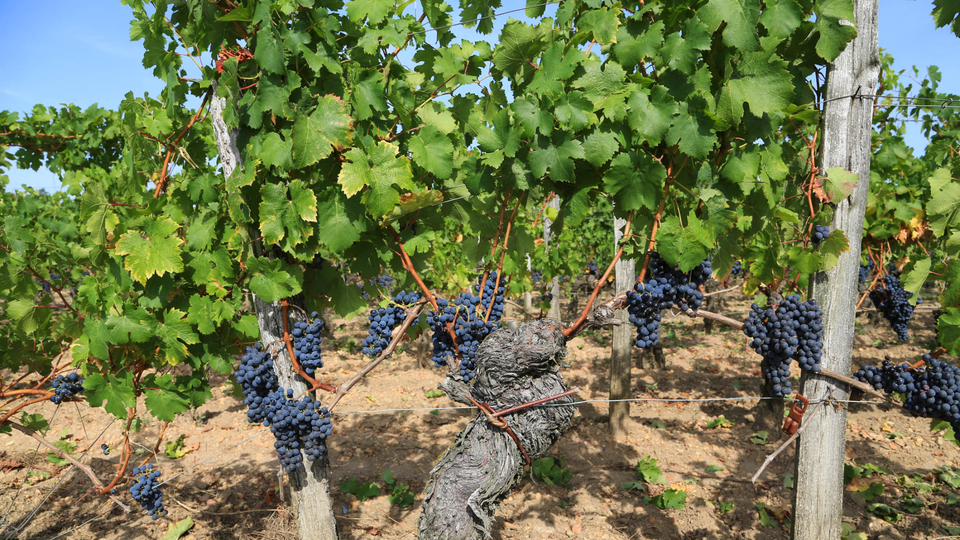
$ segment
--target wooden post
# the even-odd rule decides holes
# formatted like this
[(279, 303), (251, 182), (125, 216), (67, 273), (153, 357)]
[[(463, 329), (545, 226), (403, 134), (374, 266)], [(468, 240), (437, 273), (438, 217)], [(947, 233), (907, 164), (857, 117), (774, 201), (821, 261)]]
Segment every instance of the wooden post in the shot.
[[(304, 459), (305, 468), (289, 475), (293, 507), (297, 521), (300, 540), (338, 540), (338, 535), (332, 499), (329, 492), (329, 461), (325, 459), (311, 462)], [(225, 124), (222, 113), (227, 103), (225, 98), (219, 98), (216, 93), (215, 81), (210, 106), (210, 116), (225, 178), (229, 178), (235, 169), (242, 166), (242, 157), (236, 145), (237, 130), (230, 130)], [(282, 310), (278, 302), (268, 303), (253, 295), (253, 299), (262, 341), (265, 345), (282, 338), (283, 330)], [(301, 395), (309, 387), (294, 372), (286, 347), (274, 347), (278, 354), (273, 366), (283, 389), (292, 389), (295, 395)], [(287, 323), (292, 325), (294, 319), (304, 319), (301, 310), (288, 310), (291, 320)], [(304, 307), (302, 295), (287, 300), (292, 305)], [(258, 255), (260, 250), (255, 248)]]
[[(560, 291), (559, 278), (554, 277), (549, 286), (549, 290), (552, 297), (549, 310), (547, 314), (547, 318), (562, 322), (561, 317), (560, 305), (561, 301), (560, 296)], [(549, 249), (549, 243), (551, 235), (550, 228), (553, 222), (544, 214), (544, 224), (543, 235), (545, 248)], [(559, 197), (555, 196), (547, 202), (547, 208), (552, 208), (559, 211), (560, 207), (560, 202)]]
[[(838, 264), (830, 270), (816, 275), (810, 289), (823, 310), (824, 330), (822, 367), (848, 375), (851, 370), (858, 282), (859, 261), (864, 217), (869, 188), (873, 107), (880, 69), (877, 22), (879, 0), (853, 0), (858, 35), (828, 68), (823, 133), (822, 170), (832, 167), (842, 167), (858, 175), (859, 179), (852, 195), (837, 205), (831, 229), (842, 230), (849, 241), (849, 251), (840, 255)], [(844, 408), (831, 405), (820, 407), (819, 413), (803, 420), (816, 423), (800, 435), (797, 452), (793, 536), (794, 540), (817, 540), (839, 538), (841, 528), (846, 417)], [(841, 400), (849, 397), (849, 389), (824, 377), (804, 374), (801, 381), (802, 393), (811, 400), (829, 396)], [(857, 93), (866, 97), (843, 98)]]
[[(609, 378), (609, 400), (628, 399), (631, 394), (631, 360), (636, 328), (628, 322), (629, 316), (626, 309), (617, 310), (617, 316), (624, 324), (613, 327), (612, 349)], [(611, 436), (615, 439), (623, 439), (628, 431), (630, 403), (626, 402), (611, 403), (609, 408)], [(636, 279), (634, 259), (627, 260), (619, 259), (615, 266), (615, 291), (617, 295), (632, 289)], [(626, 224), (625, 219), (614, 218), (615, 243), (614, 254), (622, 237), (622, 230)]]

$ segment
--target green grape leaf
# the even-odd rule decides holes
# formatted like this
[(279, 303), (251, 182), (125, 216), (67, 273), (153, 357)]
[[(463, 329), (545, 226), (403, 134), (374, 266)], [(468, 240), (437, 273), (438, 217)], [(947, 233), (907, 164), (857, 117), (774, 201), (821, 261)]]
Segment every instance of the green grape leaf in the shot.
[[(84, 229), (90, 236), (91, 241), (95, 244), (101, 246), (105, 245), (107, 234), (113, 232), (119, 222), (119, 218), (112, 210), (109, 199), (107, 198), (102, 185), (98, 183), (91, 183), (85, 186), (85, 190), (81, 198), (81, 214), (84, 220)], [(10, 231), (10, 225), (5, 225), (6, 230)]]
[(86, 376), (82, 385), (85, 390), (84, 395), (91, 406), (98, 408), (102, 406), (108, 412), (121, 419), (127, 418), (127, 407), (133, 407), (136, 402), (133, 387), (133, 374), (128, 371), (121, 371), (121, 379), (109, 372), (105, 377), (97, 372)]
[(914, 294), (909, 300), (912, 305), (916, 305), (917, 300), (922, 287), (930, 275), (932, 264), (931, 258), (927, 256), (917, 259), (911, 256), (911, 260), (903, 267), (903, 272), (900, 278), (903, 288), (907, 291)]
[(260, 230), (265, 244), (275, 244), (286, 238), (285, 247), (294, 247), (304, 243), (313, 235), (314, 229), (309, 223), (317, 223), (317, 196), (300, 180), (294, 180), (287, 185), (266, 183), (261, 187), (260, 220)]
[(827, 238), (822, 241), (818, 248), (823, 260), (820, 270), (825, 271), (834, 267), (839, 261), (839, 255), (849, 251), (849, 243), (842, 231), (834, 230)]
[(554, 111), (560, 127), (567, 131), (579, 131), (596, 122), (597, 118), (593, 113), (593, 105), (591, 101), (587, 99), (579, 92), (573, 91), (562, 96), (555, 105)]
[(19, 300), (10, 301), (5, 310), (9, 317), (15, 321), (19, 330), (28, 335), (33, 334), (41, 325), (50, 319), (52, 310), (48, 308), (39, 308), (32, 300), (26, 299), (17, 299)]
[(681, 271), (688, 272), (698, 265), (706, 258), (709, 249), (713, 247), (709, 234), (693, 211), (692, 212), (687, 218), (687, 223), (682, 226), (678, 216), (670, 216), (663, 220), (656, 237), (656, 249), (667, 263), (671, 265), (678, 265)]
[(938, 339), (944, 348), (946, 348), (949, 354), (955, 356), (960, 354), (960, 310), (956, 307), (947, 307), (937, 321), (937, 331)]
[(629, 108), (628, 121), (630, 128), (652, 146), (659, 144), (667, 134), (674, 116), (678, 110), (678, 104), (669, 96), (669, 90), (662, 86), (656, 86), (648, 93), (641, 91), (634, 92), (629, 98), (627, 103)]
[(404, 190), (415, 190), (410, 162), (406, 156), (397, 156), (399, 148), (394, 144), (380, 140), (375, 146), (366, 149), (356, 148), (346, 152), (345, 156), (349, 161), (343, 164), (338, 177), (338, 182), (347, 196), (351, 197), (359, 192), (365, 187), (369, 188), (364, 194), (363, 200), (372, 215), (380, 217), (389, 213), (400, 200), (400, 195), (394, 185)]
[(579, 32), (588, 32), (593, 34), (592, 40), (604, 45), (617, 42), (617, 32), (620, 26), (619, 9), (602, 8), (587, 11), (581, 15), (576, 26)]
[(173, 421), (176, 415), (190, 409), (190, 400), (177, 388), (173, 375), (167, 374), (160, 376), (144, 379), (144, 386), (148, 388), (144, 391), (146, 408), (158, 419), (164, 421)]
[[(934, 8), (931, 14), (933, 16), (936, 27), (941, 28), (949, 25), (952, 32), (960, 38), (960, 1), (956, 0), (934, 0), (933, 4)], [(960, 534), (960, 533), (949, 533), (952, 534)]]
[(387, 111), (387, 103), (383, 81), (383, 75), (375, 70), (364, 70), (355, 68), (350, 70), (351, 87), (350, 96), (351, 102), (354, 106), (358, 120), (366, 120), (372, 117), (375, 111)]
[(714, 129), (712, 127), (712, 122), (704, 113), (703, 108), (692, 107), (684, 102), (679, 105), (679, 114), (670, 128), (666, 136), (666, 142), (671, 145), (679, 145), (680, 150), (686, 154), (699, 159), (705, 158), (713, 148), (717, 141)]
[(542, 33), (537, 28), (512, 19), (504, 25), (499, 38), (499, 43), (493, 52), (492, 59), (495, 69), (504, 73), (517, 83), (530, 79), (525, 75), (534, 68), (527, 63), (539, 56), (546, 46)]
[(271, 132), (266, 135), (261, 144), (259, 153), (257, 155), (264, 165), (276, 167), (280, 170), (287, 170), (293, 168), (293, 164), (291, 150), (292, 146), (289, 140), (284, 140), (277, 132)]
[(931, 195), (926, 210), (928, 216), (930, 228), (936, 237), (943, 236), (948, 227), (952, 230), (960, 226), (960, 183), (951, 181), (951, 175), (949, 170), (941, 167), (928, 180), (931, 187)]
[(802, 10), (796, 0), (772, 0), (765, 3), (765, 8), (758, 21), (766, 28), (769, 35), (778, 38), (785, 38), (790, 36), (801, 24), (804, 18)]
[(667, 34), (660, 52), (660, 56), (668, 66), (688, 75), (692, 75), (696, 69), (701, 51), (709, 50), (712, 43), (710, 36), (704, 24), (698, 17), (694, 16), (687, 20), (682, 31)]
[(153, 337), (151, 326), (147, 323), (153, 317), (142, 308), (138, 308), (133, 310), (129, 310), (122, 315), (109, 314), (105, 322), (109, 331), (109, 342), (120, 345), (130, 343), (142, 343), (147, 341)]
[(549, 171), (550, 179), (561, 182), (575, 182), (575, 159), (585, 159), (585, 153), (579, 140), (563, 139), (559, 145), (555, 145), (548, 137), (539, 137), (539, 142), (536, 148), (529, 154), (529, 163), (532, 173), (537, 177), (542, 177)]
[(428, 125), (414, 133), (407, 144), (415, 163), (439, 179), (446, 179), (450, 177), (453, 171), (453, 143), (434, 126)]
[(187, 345), (199, 343), (199, 337), (194, 333), (190, 324), (186, 319), (186, 313), (176, 309), (170, 309), (165, 312), (162, 322), (156, 321), (153, 326), (155, 335), (160, 339), (163, 344), (162, 350), (165, 363), (172, 365), (177, 365), (186, 359), (188, 355)]
[(742, 77), (731, 79), (721, 91), (720, 102), (732, 101), (728, 109), (732, 112), (731, 125), (738, 124), (743, 114), (743, 103), (747, 103), (753, 115), (760, 117), (765, 113), (777, 113), (790, 105), (794, 94), (794, 86), (785, 62), (779, 58), (773, 59), (769, 53), (761, 52), (757, 53), (745, 53), (738, 67)]
[(298, 275), (292, 275), (290, 271), (295, 271), (296, 267), (285, 266), (282, 260), (276, 259), (272, 260), (260, 257), (248, 259), (247, 268), (251, 276), (249, 287), (252, 292), (267, 302), (274, 302), (301, 292), (302, 273)]
[(349, 216), (346, 206), (346, 201), (341, 193), (333, 192), (327, 192), (327, 198), (320, 201), (317, 208), (317, 220), (318, 230), (323, 231), (318, 240), (334, 253), (341, 253), (360, 239), (360, 233)]
[(385, 20), (395, 5), (395, 0), (350, 0), (346, 6), (347, 14), (351, 21), (358, 22), (368, 19), (368, 24), (372, 25), (376, 25)]
[(227, 301), (219, 300), (206, 296), (194, 295), (190, 297), (190, 305), (187, 320), (192, 324), (196, 325), (201, 334), (210, 334), (216, 331), (219, 327), (220, 323), (233, 317), (235, 311), (233, 305)]
[(619, 154), (613, 160), (603, 179), (605, 190), (612, 195), (618, 213), (646, 208), (652, 211), (658, 206), (663, 189), (662, 184), (666, 177), (666, 171), (662, 164), (644, 152), (631, 151)]
[(647, 58), (652, 58), (658, 54), (664, 41), (663, 32), (666, 24), (662, 21), (652, 22), (646, 19), (639, 21), (630, 19), (626, 25), (619, 28), (613, 51), (620, 65), (626, 69), (631, 69), (639, 65)]
[(836, 204), (852, 194), (857, 185), (858, 175), (846, 170), (841, 167), (832, 167), (827, 170), (826, 177), (817, 178), (814, 184), (814, 192), (821, 201)]
[(296, 167), (301, 168), (309, 166), (329, 156), (335, 149), (340, 151), (351, 142), (353, 127), (351, 118), (346, 113), (346, 106), (337, 96), (327, 95), (320, 99), (317, 106), (309, 116), (304, 114), (298, 113), (295, 118), (291, 133), (293, 160)]
[[(848, 42), (854, 39), (857, 34), (857, 30), (852, 24), (854, 20), (854, 8), (852, 0), (818, 0), (814, 5), (814, 12), (816, 16), (816, 28), (819, 33), (819, 38), (816, 45), (816, 51), (823, 58), (830, 62), (836, 59), (843, 50)], [(849, 21), (844, 24), (840, 21)]]
[(268, 73), (281, 74), (285, 72), (285, 65), (283, 51), (283, 46), (279, 36), (273, 28), (272, 24), (268, 24), (257, 32), (255, 38), (254, 57), (260, 67)]
[(617, 137), (614, 133), (603, 131), (595, 131), (583, 139), (582, 145), (585, 153), (585, 159), (590, 163), (596, 167), (600, 167), (609, 161), (616, 154), (620, 147), (619, 141)]
[[(583, 53), (577, 49), (566, 50), (565, 44), (559, 41), (552, 45), (543, 53), (538, 70), (534, 74), (532, 80), (527, 87), (527, 92), (544, 95), (552, 99), (557, 99), (565, 93), (565, 82), (573, 77), (577, 67), (584, 58)], [(534, 96), (529, 95), (525, 98), (533, 100)], [(518, 101), (522, 100), (524, 96), (518, 96)]]
[(722, 23), (726, 22), (727, 26), (723, 31), (723, 42), (727, 45), (745, 51), (754, 51), (760, 48), (756, 26), (759, 18), (760, 4), (759, 0), (708, 0), (707, 4), (700, 8), (698, 14), (710, 33), (715, 32)]
[(130, 272), (132, 277), (144, 285), (151, 276), (162, 276), (167, 272), (178, 273), (183, 271), (183, 262), (181, 256), (181, 245), (185, 242), (176, 233), (179, 228), (178, 224), (166, 216), (144, 218), (142, 231), (131, 230), (123, 234), (115, 246), (117, 254), (126, 256), (124, 260), (124, 267)]

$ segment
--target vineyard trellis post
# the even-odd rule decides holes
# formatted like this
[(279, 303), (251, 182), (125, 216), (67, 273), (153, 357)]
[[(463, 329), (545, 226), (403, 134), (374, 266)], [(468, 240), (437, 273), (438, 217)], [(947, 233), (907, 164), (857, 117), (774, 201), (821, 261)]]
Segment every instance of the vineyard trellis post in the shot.
[[(546, 317), (557, 321), (561, 321), (560, 299), (560, 292), (559, 277), (554, 277), (548, 286), (548, 290), (552, 297), (550, 301), (550, 307)], [(553, 224), (553, 220), (549, 218), (549, 214), (545, 214), (544, 219), (543, 232), (544, 246), (548, 251), (551, 235), (551, 228)], [(559, 211), (560, 207), (560, 200), (558, 196), (554, 196), (546, 202), (546, 207)]]
[[(325, 456), (318, 460), (305, 462), (305, 467), (288, 475), (291, 488), (292, 507), (296, 513), (298, 533), (301, 540), (335, 540), (339, 538), (329, 485), (329, 459)], [(226, 98), (216, 96), (216, 85), (214, 81), (213, 94), (210, 104), (210, 117), (225, 178), (229, 178), (235, 169), (242, 165), (242, 158), (236, 143), (237, 131), (229, 129), (223, 119), (223, 110), (227, 103)], [(269, 303), (252, 294), (262, 342), (266, 346), (284, 338), (283, 310), (277, 302)], [(284, 389), (292, 389), (295, 395), (300, 395), (309, 389), (307, 385), (295, 375), (286, 347), (275, 347), (276, 358), (274, 365), (280, 384)], [(303, 297), (299, 296), (287, 300), (290, 305), (304, 307)]]
[[(823, 313), (824, 326), (822, 367), (845, 374), (851, 371), (858, 278), (864, 218), (869, 189), (874, 92), (877, 87), (880, 69), (877, 20), (878, 0), (854, 0), (854, 10), (857, 36), (828, 68), (823, 123), (823, 141), (820, 170), (824, 171), (831, 167), (840, 167), (858, 175), (857, 185), (851, 196), (837, 203), (831, 228), (843, 231), (849, 242), (849, 250), (840, 255), (838, 264), (828, 271), (817, 274), (811, 282), (812, 297), (820, 303)], [(796, 460), (796, 482), (793, 534), (794, 540), (816, 540), (840, 537), (841, 533), (846, 416), (845, 408), (837, 405), (822, 406), (818, 414), (805, 420), (817, 424), (811, 429), (805, 430), (799, 438)], [(829, 398), (843, 400), (849, 397), (849, 388), (826, 378), (804, 372), (801, 384), (801, 393), (811, 399)]]
[[(619, 310), (616, 315), (624, 323), (613, 327), (612, 348), (609, 381), (610, 386), (609, 395), (610, 400), (627, 399), (631, 397), (631, 381), (632, 355), (635, 327), (628, 323), (629, 316), (626, 310)], [(628, 427), (630, 406), (630, 402), (615, 402), (609, 404), (610, 426), (612, 436), (616, 439), (625, 437)], [(635, 260), (619, 259), (615, 266), (615, 293), (618, 295), (632, 289), (636, 279)], [(614, 217), (614, 253), (616, 253), (622, 238), (622, 229), (626, 224), (626, 220)]]

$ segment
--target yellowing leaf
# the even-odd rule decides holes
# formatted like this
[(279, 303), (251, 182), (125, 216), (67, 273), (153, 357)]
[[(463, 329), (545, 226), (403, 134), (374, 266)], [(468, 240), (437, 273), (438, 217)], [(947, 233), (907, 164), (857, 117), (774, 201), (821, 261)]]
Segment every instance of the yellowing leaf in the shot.
[(168, 272), (176, 273), (183, 271), (183, 262), (181, 256), (181, 247), (183, 240), (175, 234), (180, 226), (168, 217), (161, 216), (154, 218), (148, 218), (144, 223), (142, 231), (129, 231), (121, 236), (116, 245), (117, 254), (125, 256), (124, 266), (138, 282), (144, 283), (154, 275), (161, 276)]

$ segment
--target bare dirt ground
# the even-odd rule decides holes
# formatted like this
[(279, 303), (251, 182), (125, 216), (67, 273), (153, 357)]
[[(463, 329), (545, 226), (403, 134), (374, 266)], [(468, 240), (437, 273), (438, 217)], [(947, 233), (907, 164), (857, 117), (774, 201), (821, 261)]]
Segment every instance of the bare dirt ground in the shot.
[[(652, 400), (632, 403), (629, 435), (616, 441), (609, 436), (606, 403), (583, 403), (572, 427), (553, 451), (573, 473), (568, 489), (524, 480), (498, 510), (495, 539), (789, 539), (794, 450), (788, 448), (753, 485), (750, 478), (785, 437), (762, 421), (762, 404), (756, 401), (662, 402), (657, 399), (742, 398), (760, 395), (759, 359), (742, 333), (722, 328), (707, 336), (702, 321), (666, 316), (662, 333), (667, 370), (633, 368), (634, 397)], [(214, 397), (197, 412), (184, 414), (168, 427), (164, 442), (184, 435), (189, 453), (176, 460), (161, 455), (153, 461), (163, 470), (166, 517), (153, 522), (122, 489), (120, 498), (132, 506), (127, 516), (108, 499), (88, 494), (92, 484), (82, 473), (49, 462), (34, 440), (17, 433), (0, 441), (0, 512), (5, 524), (23, 528), (6, 531), (4, 538), (35, 539), (57, 538), (123, 540), (162, 538), (172, 523), (190, 517), (197, 523), (184, 539), (295, 539), (295, 528), (280, 485), (272, 435), (262, 427), (248, 424), (242, 402), (230, 394), (230, 385), (222, 377), (215, 382)], [(411, 344), (379, 368), (339, 404), (330, 449), (334, 487), (344, 480), (377, 481), (386, 469), (418, 495), (409, 509), (390, 505), (385, 495), (364, 501), (333, 488), (341, 538), (414, 538), (422, 495), (432, 464), (475, 413), (443, 408), (457, 405), (444, 398), (426, 398), (426, 392), (435, 388), (442, 375), (426, 357), (418, 360), (416, 344)], [(950, 535), (946, 527), (960, 526), (957, 503), (958, 491), (939, 481), (933, 471), (940, 467), (960, 468), (960, 447), (944, 440), (943, 432), (929, 432), (929, 422), (887, 405), (851, 404), (847, 451), (848, 464), (872, 463), (890, 472), (848, 486), (844, 494), (844, 520), (871, 539), (937, 538)], [(52, 425), (46, 439), (75, 443), (74, 454), (106, 480), (113, 474), (118, 452), (104, 456), (99, 447), (103, 441), (115, 448), (122, 441), (121, 426), (101, 410), (68, 403), (58, 408), (47, 402), (30, 411), (43, 413)], [(911, 363), (934, 345), (933, 317), (926, 303), (914, 317), (909, 344), (899, 344), (885, 321), (869, 323), (867, 313), (858, 317), (854, 364), (882, 362), (884, 355)], [(562, 371), (569, 385), (581, 388), (581, 400), (607, 398), (610, 331), (583, 335), (569, 342), (568, 366)], [(366, 333), (360, 321), (331, 320), (335, 338), (325, 340), (325, 365), (318, 379), (336, 383), (348, 378), (365, 364), (356, 347)], [(646, 491), (624, 490), (620, 484), (637, 479), (633, 467), (644, 456), (656, 457), (670, 487), (687, 491), (685, 508), (662, 510), (645, 500)], [(902, 512), (894, 525), (870, 515), (865, 500), (851, 490), (866, 483), (882, 482), (884, 492), (870, 503), (884, 503)], [(153, 420), (132, 437), (146, 457), (155, 444), (162, 423)], [(743, 321), (746, 302), (728, 299), (724, 311)], [(920, 497), (927, 508), (905, 514), (900, 498)], [(751, 436), (761, 428), (769, 431), (768, 445), (751, 444)], [(734, 425), (711, 428), (707, 424), (721, 415)], [(361, 412), (387, 409), (424, 409), (371, 414)], [(763, 503), (767, 520), (762, 524), (758, 503)], [(932, 488), (903, 479), (917, 477)], [(713, 464), (724, 470), (705, 472)], [(719, 503), (733, 503), (722, 512)]]

